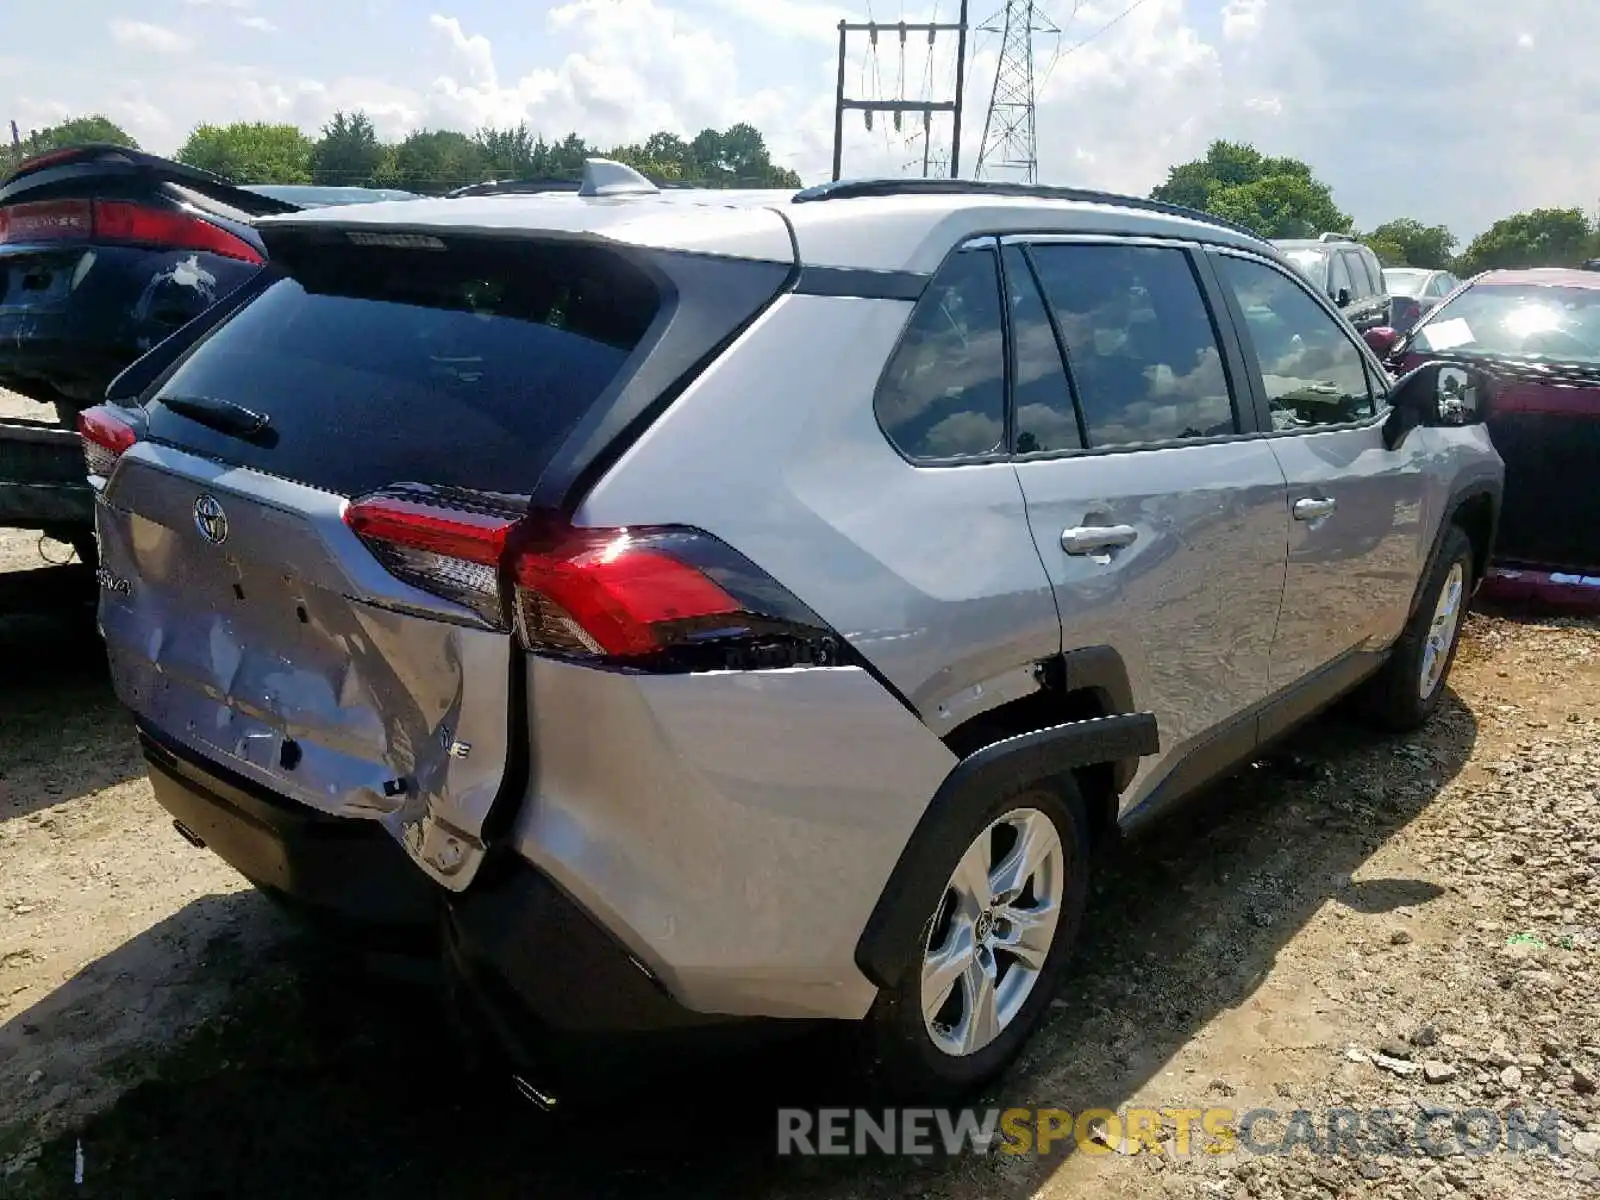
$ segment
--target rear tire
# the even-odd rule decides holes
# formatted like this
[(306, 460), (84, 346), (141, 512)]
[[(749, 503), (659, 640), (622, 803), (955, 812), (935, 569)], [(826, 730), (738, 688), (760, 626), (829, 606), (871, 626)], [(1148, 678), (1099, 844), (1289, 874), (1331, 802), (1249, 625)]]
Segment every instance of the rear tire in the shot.
[(1371, 683), (1365, 707), (1369, 716), (1382, 727), (1395, 732), (1411, 732), (1423, 726), (1437, 709), (1446, 690), (1449, 672), (1458, 648), (1460, 631), (1470, 599), (1474, 574), (1474, 554), (1470, 538), (1456, 525), (1447, 528), (1439, 553), (1422, 590), (1418, 606), (1392, 650), (1388, 661)]
[(900, 983), (881, 992), (866, 1022), (876, 1083), (893, 1097), (922, 1101), (954, 1098), (987, 1082), (1007, 1066), (1039, 1023), (1058, 987), (1076, 941), (1087, 896), (1089, 862), (1087, 828), (1081, 797), (1070, 777), (1016, 787), (950, 825), (914, 894), (931, 901)]

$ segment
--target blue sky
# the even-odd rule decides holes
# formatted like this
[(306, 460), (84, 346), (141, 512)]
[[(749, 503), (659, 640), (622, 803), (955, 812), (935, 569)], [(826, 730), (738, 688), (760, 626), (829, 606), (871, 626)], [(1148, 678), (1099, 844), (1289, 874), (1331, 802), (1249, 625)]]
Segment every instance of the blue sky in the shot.
[[(960, 0), (535, 0), (514, 5), (468, 0), (63, 0), (11, 6), (0, 48), (0, 116), (34, 128), (79, 112), (105, 111), (155, 151), (172, 152), (196, 122), (246, 119), (294, 121), (312, 132), (338, 108), (364, 108), (388, 136), (420, 125), (466, 129), (523, 120), (550, 137), (575, 129), (598, 144), (749, 120), (765, 132), (776, 157), (813, 183), (829, 173), (837, 19), (953, 19)], [(1363, 227), (1403, 214), (1449, 225), (1464, 238), (1519, 207), (1600, 204), (1600, 75), (1591, 66), (1600, 39), (1600, 5), (1591, 0), (1523, 0), (1515, 5), (1415, 0), (1398, 9), (1381, 0), (1141, 0), (1051, 0), (1041, 6), (1063, 34), (1039, 39), (1041, 176), (1047, 181), (1143, 192), (1217, 136), (1308, 159)], [(847, 174), (900, 173), (923, 152), (880, 121), (869, 134), (858, 115), (848, 122)], [(848, 65), (849, 90), (861, 96), (894, 94), (902, 67), (897, 42), (885, 37), (874, 70), (863, 43)], [(974, 35), (964, 162), (975, 159), (998, 39)], [(907, 94), (949, 87), (955, 47), (912, 42), (904, 58)], [(974, 24), (992, 17), (1001, 0), (971, 0)]]

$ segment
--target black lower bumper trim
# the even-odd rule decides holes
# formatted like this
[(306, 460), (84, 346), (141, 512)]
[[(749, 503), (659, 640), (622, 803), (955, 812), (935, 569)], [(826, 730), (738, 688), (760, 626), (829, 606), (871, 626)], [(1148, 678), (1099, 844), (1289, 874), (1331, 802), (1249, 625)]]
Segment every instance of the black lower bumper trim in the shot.
[(662, 984), (573, 900), (525, 861), (510, 855), (486, 866), (469, 890), (447, 897), (443, 937), (450, 966), (480, 1002), (509, 1025), (533, 1024), (558, 1034), (590, 1033), (607, 1037), (742, 1024), (739, 1018), (693, 1012), (675, 1001)]
[(410, 931), (421, 944), (434, 945), (437, 925), (438, 889), (411, 863), (397, 843), (376, 822), (329, 816), (255, 786), (215, 763), (203, 762), (144, 728), (139, 736), (157, 801), (170, 813), (186, 838), (200, 841), (258, 886), (285, 897), (307, 913), (376, 930)]

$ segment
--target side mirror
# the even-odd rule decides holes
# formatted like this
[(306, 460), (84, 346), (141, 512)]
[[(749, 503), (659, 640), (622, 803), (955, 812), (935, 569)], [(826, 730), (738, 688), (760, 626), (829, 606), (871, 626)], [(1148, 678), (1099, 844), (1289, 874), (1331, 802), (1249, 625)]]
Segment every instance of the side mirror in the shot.
[(1340, 287), (1337, 292), (1335, 298), (1336, 305), (1342, 308), (1348, 306), (1351, 301), (1351, 294), (1348, 288)]
[(1383, 429), (1384, 443), (1389, 450), (1397, 449), (1413, 429), (1422, 426), (1460, 427), (1481, 421), (1481, 398), (1487, 390), (1487, 381), (1482, 372), (1473, 367), (1435, 362), (1422, 364), (1397, 381), (1392, 392), (1392, 411)]
[(1367, 344), (1380, 359), (1386, 359), (1400, 341), (1402, 336), (1398, 330), (1388, 326), (1379, 326), (1365, 331), (1363, 337)]

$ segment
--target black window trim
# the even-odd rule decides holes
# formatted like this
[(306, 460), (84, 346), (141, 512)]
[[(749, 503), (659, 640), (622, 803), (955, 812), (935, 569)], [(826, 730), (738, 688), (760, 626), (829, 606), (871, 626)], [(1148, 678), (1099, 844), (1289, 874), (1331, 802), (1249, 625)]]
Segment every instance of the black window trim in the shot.
[[(1000, 238), (998, 259), (1001, 273), (1002, 292), (1006, 310), (1007, 378), (1005, 401), (1007, 413), (1007, 448), (1013, 460), (1029, 460), (1072, 452), (1082, 452), (1089, 444), (1087, 424), (1076, 383), (1072, 376), (1069, 357), (1057, 317), (1047, 298), (1030, 251), (1028, 243)], [(1011, 326), (1010, 281), (1004, 252), (1008, 245), (1017, 248), (1023, 260), (1029, 283), (1034, 290), (1052, 332), (1080, 440), (1080, 446), (1060, 450), (1016, 451), (1016, 411), (1015, 388), (1020, 366), (1017, 356), (1017, 340)]]
[(1245, 336), (1247, 325), (1236, 297), (1212, 262), (1212, 267), (1246, 359), (1248, 383), (1252, 394), (1260, 436), (1267, 439), (1310, 436), (1380, 427), (1387, 419), (1391, 408), (1390, 397), (1391, 382), (1386, 370), (1340, 309), (1296, 272), (1269, 257), (1232, 247), (1208, 246), (1207, 256), (1226, 256), (1253, 262), (1277, 271), (1314, 300), (1341, 330), (1360, 355), (1373, 395), (1375, 414), (1355, 421), (1297, 429), (1277, 430), (1272, 427), (1270, 407), (1259, 362), (1254, 347)]
[[(1011, 454), (1012, 461), (1028, 462), (1113, 455), (1241, 442), (1264, 436), (1257, 403), (1246, 392), (1248, 377), (1243, 351), (1231, 321), (1222, 320), (1224, 293), (1220, 282), (1211, 271), (1204, 252), (1222, 246), (1187, 238), (1164, 238), (1146, 234), (1084, 233), (1012, 233), (999, 236), (999, 245), (1021, 244), (1037, 281), (1037, 268), (1031, 252), (1032, 246), (1061, 244), (1135, 246), (1178, 250), (1186, 256), (1218, 345), (1238, 432), (1202, 438), (1169, 438), (1152, 441)], [(1064, 351), (1058, 320), (1041, 284), (1039, 289), (1057, 339), (1075, 408), (1079, 409), (1080, 431), (1086, 432), (1070, 358)], [(1008, 381), (1007, 407), (1012, 407)]]

